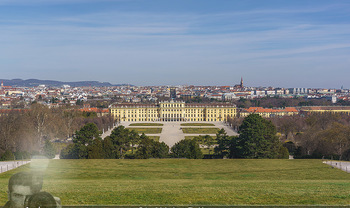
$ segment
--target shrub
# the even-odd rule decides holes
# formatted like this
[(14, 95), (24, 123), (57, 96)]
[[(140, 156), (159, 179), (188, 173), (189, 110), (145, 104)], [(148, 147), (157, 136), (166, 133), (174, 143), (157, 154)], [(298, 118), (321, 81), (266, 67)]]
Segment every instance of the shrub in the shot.
[(0, 159), (1, 161), (5, 161), (14, 160), (15, 158), (14, 154), (9, 150), (6, 150), (3, 155), (2, 155)]

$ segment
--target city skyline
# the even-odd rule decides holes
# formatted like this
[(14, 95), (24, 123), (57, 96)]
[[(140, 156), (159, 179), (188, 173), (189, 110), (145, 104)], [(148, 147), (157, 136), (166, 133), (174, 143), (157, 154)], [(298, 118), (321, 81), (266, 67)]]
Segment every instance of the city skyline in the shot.
[(291, 88), (301, 89), (350, 89), (343, 86), (333, 88), (319, 87), (304, 87), (294, 86), (290, 87), (278, 86), (260, 86), (254, 85), (248, 86), (244, 84), (243, 77), (241, 77), (240, 82), (232, 83), (226, 85), (222, 84), (212, 85), (190, 84), (179, 84), (171, 85), (167, 84), (151, 85), (140, 85), (133, 83), (113, 83), (101, 81), (91, 80), (83, 80), (73, 81), (51, 80), (29, 79), (21, 79), (17, 78), (13, 79), (0, 79), (1, 86), (14, 87), (37, 87), (40, 85), (47, 87), (63, 87), (64, 85), (69, 86), (67, 85), (73, 84), (69, 87), (74, 87), (78, 86), (79, 87), (83, 86), (100, 87), (124, 86), (145, 87), (162, 87), (166, 86), (171, 87), (182, 87), (187, 86), (206, 87), (219, 87), (228, 86), (232, 88), (241, 89), (261, 88), (286, 89), (293, 89)]
[(70, 1), (62, 0), (42, 1), (7, 0), (0, 2), (0, 58), (0, 69), (3, 79), (32, 79), (70, 81), (93, 80), (115, 84), (128, 83), (141, 86), (160, 85), (232, 85), (239, 84), (240, 77), (244, 77), (244, 85), (251, 86), (297, 87), (318, 88), (349, 88), (348, 78), (350, 74), (350, 1), (278, 1), (274, 0), (262, 1), (195, 1), (169, 1), (151, 0), (146, 2), (137, 0), (74, 0)]

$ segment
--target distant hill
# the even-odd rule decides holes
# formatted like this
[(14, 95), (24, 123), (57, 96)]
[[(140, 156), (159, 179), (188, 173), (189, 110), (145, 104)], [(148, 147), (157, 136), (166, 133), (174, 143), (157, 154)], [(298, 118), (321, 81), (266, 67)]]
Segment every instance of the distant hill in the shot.
[(69, 82), (65, 82), (50, 80), (46, 80), (30, 79), (26, 80), (18, 79), (6, 80), (8, 79), (0, 79), (0, 81), (3, 81), (4, 85), (7, 86), (27, 87), (34, 87), (40, 85), (42, 85), (54, 87), (60, 87), (63, 85), (69, 85), (72, 87), (92, 86), (98, 87), (107, 86), (118, 86), (129, 85), (127, 84), (120, 84), (114, 85), (108, 82), (90, 81), (85, 81)]

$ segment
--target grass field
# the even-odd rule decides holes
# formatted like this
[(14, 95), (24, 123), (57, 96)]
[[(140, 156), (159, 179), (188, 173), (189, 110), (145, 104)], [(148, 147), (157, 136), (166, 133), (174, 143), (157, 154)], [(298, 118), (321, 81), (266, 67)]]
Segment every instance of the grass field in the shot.
[(149, 138), (154, 140), (155, 141), (159, 141), (160, 137), (161, 136), (148, 136)]
[(219, 128), (182, 128), (183, 133), (188, 134), (216, 134), (219, 130)]
[(140, 133), (151, 134), (157, 134), (161, 133), (162, 129), (163, 128), (126, 128), (130, 130), (135, 130), (136, 132), (142, 134)]
[(159, 123), (133, 123), (128, 126), (163, 126), (163, 124)]
[[(196, 137), (199, 137), (197, 136), (185, 136), (185, 139), (192, 139)], [(216, 139), (216, 136), (210, 136), (214, 139)]]
[[(47, 191), (61, 198), (63, 205), (348, 205), (350, 200), (350, 174), (323, 164), (321, 160), (199, 160), (177, 159), (151, 159), (147, 160), (51, 160), (45, 174), (43, 190)], [(29, 169), (29, 165), (1, 174), (0, 175), (0, 204), (5, 204), (7, 199), (6, 190), (9, 177), (15, 172)]]
[(181, 126), (216, 126), (214, 124), (210, 123), (182, 123)]

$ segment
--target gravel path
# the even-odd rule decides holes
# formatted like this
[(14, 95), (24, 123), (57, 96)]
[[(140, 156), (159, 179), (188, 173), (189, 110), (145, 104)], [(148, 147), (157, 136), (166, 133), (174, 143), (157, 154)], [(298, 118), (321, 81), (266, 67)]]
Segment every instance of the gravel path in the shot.
[(5, 171), (11, 170), (25, 164), (29, 163), (31, 161), (6, 161), (4, 162), (0, 162), (0, 173), (7, 172)]
[(112, 128), (105, 131), (103, 129), (103, 132), (101, 136), (102, 139), (106, 138), (105, 137), (110, 135), (112, 131), (116, 126), (113, 126)]
[[(224, 128), (224, 129), (229, 136), (238, 135), (236, 132), (224, 123), (222, 122), (158, 122), (158, 121), (154, 123), (160, 123), (164, 125), (162, 126), (139, 126), (139, 128), (162, 128), (162, 132), (159, 134), (146, 134), (149, 136), (160, 136), (160, 137), (159, 141), (162, 142), (166, 143), (169, 147), (171, 147), (176, 143), (182, 140), (187, 136), (191, 136), (206, 135), (204, 134), (184, 134), (180, 128), (190, 128), (191, 126), (181, 126), (182, 123), (211, 123), (215, 125), (216, 126), (192, 126), (193, 129), (194, 128), (220, 128), (218, 129)], [(136, 122), (122, 122), (120, 124), (126, 127), (130, 127), (129, 125)], [(138, 123), (151, 123), (149, 122), (137, 122)], [(215, 134), (214, 134), (210, 134), (208, 135), (215, 136)], [(137, 128), (137, 126), (133, 126), (131, 127)]]
[(350, 173), (350, 162), (338, 161), (324, 161), (323, 163), (327, 164), (331, 166), (342, 170), (346, 172)]

